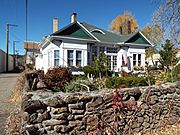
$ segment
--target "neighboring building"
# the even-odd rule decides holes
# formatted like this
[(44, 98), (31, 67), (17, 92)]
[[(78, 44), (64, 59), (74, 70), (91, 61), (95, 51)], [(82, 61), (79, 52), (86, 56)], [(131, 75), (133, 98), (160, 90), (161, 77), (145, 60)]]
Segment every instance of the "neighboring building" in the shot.
[[(152, 57), (148, 57), (146, 60), (147, 64), (152, 66), (156, 66), (160, 65), (159, 58), (160, 58), (160, 54), (156, 53), (158, 54), (153, 54)], [(154, 64), (153, 65), (153, 63), (154, 63)]]
[[(6, 61), (5, 56), (6, 58), (6, 53), (2, 50), (0, 48), (0, 73), (3, 72), (7, 71), (6, 70), (5, 67), (6, 69)], [(13, 58), (10, 54), (8, 57), (8, 71), (12, 71), (14, 67), (13, 66)]]
[[(157, 66), (160, 65), (159, 58), (160, 60), (160, 54), (158, 53), (154, 54), (153, 54), (152, 58), (150, 57), (147, 58), (146, 61), (148, 64), (149, 65), (153, 66)], [(176, 64), (179, 64), (180, 62), (180, 47), (178, 47), (174, 49), (177, 51), (176, 57), (178, 58), (178, 63)], [(153, 64), (154, 61), (154, 65)]]
[(36, 69), (42, 69), (46, 72), (49, 68), (59, 66), (66, 66), (82, 67), (88, 65), (92, 65), (94, 59), (98, 54), (100, 52), (104, 52), (108, 57), (110, 62), (109, 69), (113, 71), (118, 72), (123, 70), (127, 72), (133, 71), (133, 66), (140, 66), (145, 67), (145, 48), (152, 46), (151, 42), (140, 32), (138, 32), (125, 36), (121, 36), (116, 34), (91, 25), (86, 23), (81, 23), (76, 20), (76, 14), (72, 14), (71, 19), (71, 24), (53, 33), (45, 38), (39, 45), (40, 49), (40, 53), (36, 59)]
[(26, 64), (35, 64), (35, 60), (36, 56), (40, 51), (39, 46), (38, 47), (39, 42), (27, 41), (28, 42), (24, 42), (24, 48), (26, 51)]

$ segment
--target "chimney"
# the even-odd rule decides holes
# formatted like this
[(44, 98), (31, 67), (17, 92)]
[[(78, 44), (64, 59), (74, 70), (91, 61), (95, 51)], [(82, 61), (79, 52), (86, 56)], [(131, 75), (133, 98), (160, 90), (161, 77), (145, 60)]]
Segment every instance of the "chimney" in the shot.
[(57, 18), (53, 18), (53, 33), (57, 31), (58, 31), (58, 19)]
[(77, 14), (76, 13), (72, 13), (71, 18), (71, 23), (75, 23), (77, 20), (76, 21), (77, 17)]

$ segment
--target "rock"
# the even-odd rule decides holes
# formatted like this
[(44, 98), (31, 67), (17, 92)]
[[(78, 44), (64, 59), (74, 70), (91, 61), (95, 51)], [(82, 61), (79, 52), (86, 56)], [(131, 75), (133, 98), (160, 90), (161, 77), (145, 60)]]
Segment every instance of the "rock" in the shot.
[(79, 100), (79, 98), (75, 96), (67, 96), (69, 97), (65, 97), (64, 100), (67, 104), (77, 103)]
[(135, 88), (127, 90), (127, 92), (129, 96), (133, 96), (137, 102), (138, 99), (139, 100), (140, 97), (142, 93), (141, 92), (139, 88)]
[(149, 122), (149, 116), (148, 115), (144, 115), (144, 122)]
[(27, 112), (31, 114), (35, 112), (36, 112), (36, 110), (42, 109), (46, 109), (46, 105), (45, 105), (41, 102), (38, 100), (34, 100), (30, 101), (22, 102), (22, 106), (21, 107), (24, 112)]
[(29, 124), (33, 124), (37, 123), (37, 119), (38, 115), (37, 113), (34, 113), (30, 115), (29, 118), (28, 122)]
[(179, 84), (179, 89), (176, 89), (176, 93), (179, 95), (180, 95), (180, 86)]
[(157, 103), (158, 101), (158, 97), (154, 95), (152, 97), (151, 95), (148, 99), (149, 102), (147, 102), (151, 105), (153, 105)]
[(68, 104), (69, 109), (71, 112), (71, 109), (83, 109), (83, 102), (78, 102), (80, 103), (72, 104)]
[(93, 98), (93, 96), (86, 95), (84, 96), (80, 96), (79, 99), (80, 102), (90, 102)]
[(39, 113), (37, 118), (37, 122), (40, 123), (45, 120), (47, 120), (51, 118), (50, 114), (46, 111), (45, 112), (41, 114), (42, 113)]
[(54, 127), (54, 130), (59, 133), (64, 133), (68, 131), (69, 129), (69, 127), (65, 125), (58, 125)]
[(42, 80), (39, 80), (37, 84), (37, 89), (46, 88), (47, 87)]
[(49, 126), (62, 125), (66, 124), (68, 122), (65, 120), (56, 120), (53, 119), (49, 120), (43, 121), (43, 125), (45, 126)]
[(107, 103), (112, 102), (113, 98), (114, 97), (110, 94), (107, 94), (103, 96), (104, 103)]
[(147, 122), (143, 122), (143, 124), (142, 124), (144, 127), (146, 129), (150, 127), (150, 124)]
[(84, 115), (75, 115), (74, 118), (75, 120), (79, 120), (83, 119)]
[(84, 112), (84, 110), (71, 110), (71, 113), (74, 114), (83, 114)]
[(139, 117), (137, 118), (138, 122), (139, 123), (143, 123), (144, 122), (144, 118), (143, 117)]
[(63, 107), (59, 108), (51, 108), (52, 113), (55, 114), (65, 113), (68, 112), (68, 108), (66, 107)]
[(177, 121), (178, 123), (178, 118), (176, 117), (169, 117), (168, 122), (167, 120), (167, 124), (172, 125), (176, 123)]
[(39, 135), (38, 128), (35, 126), (31, 126), (26, 128), (26, 133), (28, 133), (30, 135)]
[(62, 113), (60, 114), (52, 115), (52, 119), (63, 120), (67, 119), (67, 118), (69, 114), (70, 113)]
[(91, 115), (89, 116), (88, 116), (86, 120), (87, 124), (88, 125), (92, 126), (97, 125), (99, 118), (95, 115)]
[(60, 107), (65, 106), (65, 103), (62, 97), (58, 96), (54, 96), (56, 97), (50, 97), (43, 100), (43, 102), (47, 105), (51, 107)]
[(71, 114), (66, 118), (71, 121), (72, 120), (74, 119), (74, 115)]
[(127, 101), (126, 102), (127, 105), (130, 106), (135, 106), (137, 104), (135, 98), (133, 97), (129, 97), (131, 98)]

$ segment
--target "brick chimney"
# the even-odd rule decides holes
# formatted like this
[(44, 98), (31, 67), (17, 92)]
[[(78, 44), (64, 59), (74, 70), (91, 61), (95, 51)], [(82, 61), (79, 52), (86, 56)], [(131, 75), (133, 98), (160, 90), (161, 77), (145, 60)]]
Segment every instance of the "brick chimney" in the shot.
[(58, 31), (58, 19), (57, 18), (53, 18), (53, 33), (57, 31)]
[(71, 18), (71, 23), (75, 23), (77, 20), (77, 13), (72, 13)]

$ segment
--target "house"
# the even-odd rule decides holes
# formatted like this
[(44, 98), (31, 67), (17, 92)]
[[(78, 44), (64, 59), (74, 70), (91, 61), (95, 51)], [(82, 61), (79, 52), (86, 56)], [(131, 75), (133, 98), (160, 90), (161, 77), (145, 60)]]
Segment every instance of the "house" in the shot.
[[(116, 72), (124, 71), (129, 72), (133, 71), (133, 66), (138, 66), (145, 67), (145, 48), (153, 46), (151, 42), (140, 32), (136, 32), (132, 34), (124, 36), (113, 33), (102, 29), (84, 22), (81, 23), (76, 20), (76, 13), (73, 13), (71, 17), (71, 23), (65, 27), (53, 33), (48, 36), (39, 44), (40, 48), (40, 53), (36, 59), (36, 69), (42, 69), (46, 72), (49, 68), (59, 66), (66, 66), (82, 67), (88, 65), (92, 65), (94, 59), (98, 54), (100, 52), (104, 52), (107, 56), (110, 62), (109, 69)], [(53, 23), (56, 24), (58, 23)]]
[[(151, 56), (153, 57), (148, 57), (146, 60), (146, 62), (149, 64), (147, 65), (153, 66), (157, 66), (161, 65), (160, 61), (159, 63), (160, 55), (159, 53), (156, 53)], [(177, 52), (176, 56), (178, 60), (177, 64), (176, 65), (180, 64), (180, 47), (176, 47), (175, 49)], [(154, 63), (154, 64), (153, 65), (153, 63)]]
[(39, 46), (38, 47), (39, 42), (27, 41), (25, 42), (24, 43), (24, 48), (26, 52), (26, 64), (35, 64), (35, 60), (36, 56), (40, 51)]

